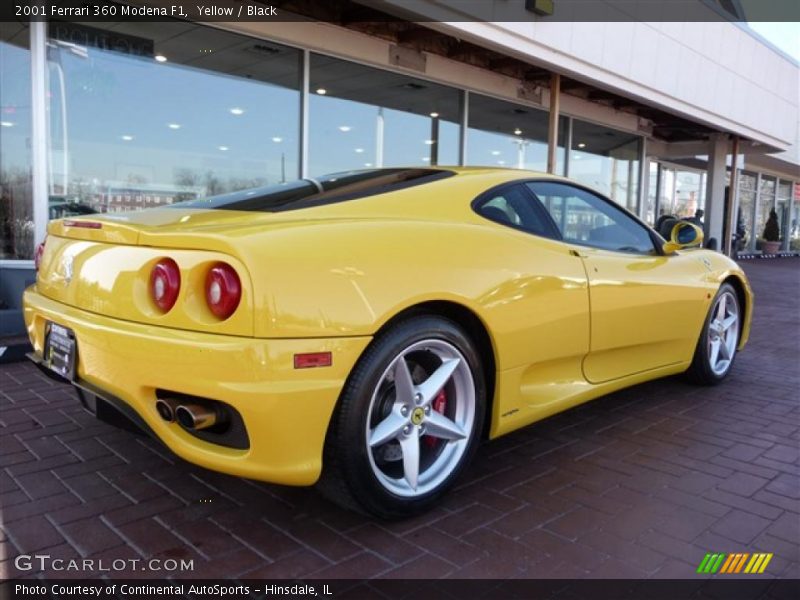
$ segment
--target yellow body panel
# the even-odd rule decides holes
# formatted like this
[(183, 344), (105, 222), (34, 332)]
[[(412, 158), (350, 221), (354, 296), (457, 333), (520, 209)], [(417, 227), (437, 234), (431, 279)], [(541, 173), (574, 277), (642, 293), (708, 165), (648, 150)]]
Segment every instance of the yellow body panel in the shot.
[[(78, 341), (78, 378), (128, 403), (168, 447), (184, 459), (208, 468), (240, 476), (292, 485), (311, 485), (318, 477), (321, 466), (321, 447), (336, 400), (352, 366), (369, 342), (369, 338), (355, 337), (322, 339), (268, 340), (191, 332), (112, 319), (72, 308), (45, 298), (33, 287), (25, 291), (25, 319), (35, 353), (43, 354), (44, 326), (48, 320), (73, 329)], [(155, 410), (157, 388), (226, 401), (239, 411), (249, 430), (250, 448), (246, 450), (228, 448), (201, 440), (184, 431), (178, 424), (164, 422)], [(333, 366), (325, 369), (293, 369), (294, 353), (331, 351), (334, 356)]]
[[(684, 251), (666, 256), (647, 256), (594, 250), (532, 235), (488, 221), (471, 210), (470, 201), (493, 186), (518, 179), (549, 176), (512, 170), (455, 169), (455, 177), (378, 196), (282, 213), (170, 208), (81, 218), (102, 222), (102, 229), (78, 229), (53, 221), (37, 284), (25, 293), (25, 318), (36, 352), (42, 353), (44, 324), (47, 319), (73, 329), (78, 342), (78, 377), (130, 404), (175, 453), (200, 465), (237, 475), (289, 484), (311, 484), (318, 478), (326, 430), (344, 382), (373, 336), (402, 311), (426, 303), (449, 303), (471, 312), (484, 326), (491, 342), (496, 383), (490, 418), (490, 436), (494, 437), (613, 390), (683, 370), (689, 365), (710, 301), (723, 280), (733, 276), (740, 285), (747, 301), (739, 347), (747, 341), (753, 300), (744, 274), (731, 259), (706, 250)], [(205, 442), (160, 419), (154, 407), (156, 388), (225, 401), (239, 410), (250, 434), (251, 448), (243, 452)], [(209, 267), (221, 259), (234, 267), (242, 279), (243, 295), (239, 309), (228, 321), (215, 320), (204, 304), (203, 281)], [(153, 264), (161, 257), (174, 258), (182, 272), (181, 294), (173, 311), (160, 315), (149, 298), (147, 279)], [(333, 353), (333, 367), (297, 370), (292, 363), (294, 353), (325, 351)]]

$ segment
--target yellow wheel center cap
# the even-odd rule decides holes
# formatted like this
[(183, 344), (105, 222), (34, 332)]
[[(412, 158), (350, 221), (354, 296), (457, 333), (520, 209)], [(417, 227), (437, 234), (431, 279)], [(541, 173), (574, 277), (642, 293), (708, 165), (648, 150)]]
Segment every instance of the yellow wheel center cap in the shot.
[(419, 425), (423, 422), (425, 414), (423, 407), (416, 407), (412, 413), (411, 418), (411, 422), (415, 425)]

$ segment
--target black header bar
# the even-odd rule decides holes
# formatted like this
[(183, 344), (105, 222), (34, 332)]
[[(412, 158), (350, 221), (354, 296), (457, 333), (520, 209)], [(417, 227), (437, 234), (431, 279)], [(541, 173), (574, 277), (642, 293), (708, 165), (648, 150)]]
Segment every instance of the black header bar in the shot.
[(264, 600), (268, 598), (334, 600), (338, 598), (434, 600), (492, 599), (639, 600), (677, 600), (688, 599), (721, 600), (779, 599), (800, 597), (800, 579), (782, 580), (750, 575), (725, 579), (700, 577), (689, 580), (630, 580), (626, 579), (538, 580), (323, 580), (203, 580), (181, 579), (171, 580), (75, 579), (53, 580), (39, 579), (11, 580), (0, 582), (0, 598), (40, 600), (52, 598), (83, 600), (87, 598), (127, 598), (133, 600), (207, 599), (244, 600)]
[(439, 0), (435, 2), (430, 0), (118, 0), (1, 0), (0, 5), (0, 21), (22, 21), (52, 19), (75, 22), (116, 22), (129, 20), (158, 21), (181, 19), (198, 22), (256, 22), (263, 21), (284, 22), (312, 20), (341, 24), (371, 22), (549, 22), (712, 22), (717, 21), (748, 22), (800, 22), (800, 1), (796, 0)]

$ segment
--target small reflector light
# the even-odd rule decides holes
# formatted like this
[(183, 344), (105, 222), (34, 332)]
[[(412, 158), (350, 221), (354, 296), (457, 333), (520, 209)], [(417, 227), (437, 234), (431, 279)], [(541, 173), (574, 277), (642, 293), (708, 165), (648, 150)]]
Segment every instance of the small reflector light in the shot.
[(294, 354), (294, 369), (320, 367), (327, 367), (332, 365), (332, 352), (319, 352), (317, 353), (312, 353)]
[(99, 222), (89, 221), (83, 221), (65, 220), (62, 224), (66, 227), (71, 227), (93, 229), (101, 229), (103, 224)]
[(44, 241), (37, 245), (34, 256), (34, 261), (35, 269), (38, 273), (44, 253), (46, 241), (46, 236)]

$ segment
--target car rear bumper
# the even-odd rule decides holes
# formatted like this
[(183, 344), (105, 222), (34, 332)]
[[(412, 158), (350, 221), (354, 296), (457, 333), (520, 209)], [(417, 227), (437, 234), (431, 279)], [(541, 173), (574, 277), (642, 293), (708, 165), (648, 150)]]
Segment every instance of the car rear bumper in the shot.
[[(35, 362), (42, 362), (46, 321), (51, 321), (73, 330), (78, 344), (77, 386), (113, 404), (183, 459), (213, 470), (254, 479), (290, 485), (311, 485), (320, 477), (322, 451), (329, 422), (345, 380), (371, 338), (361, 337), (294, 339), (258, 339), (178, 330), (109, 318), (75, 308), (44, 297), (33, 286), (24, 293), (24, 315)], [(164, 421), (156, 409), (157, 390), (221, 401), (238, 411), (249, 438), (247, 448), (233, 448), (201, 439), (174, 422)], [(331, 367), (294, 369), (294, 354), (331, 351), (333, 359)]]

